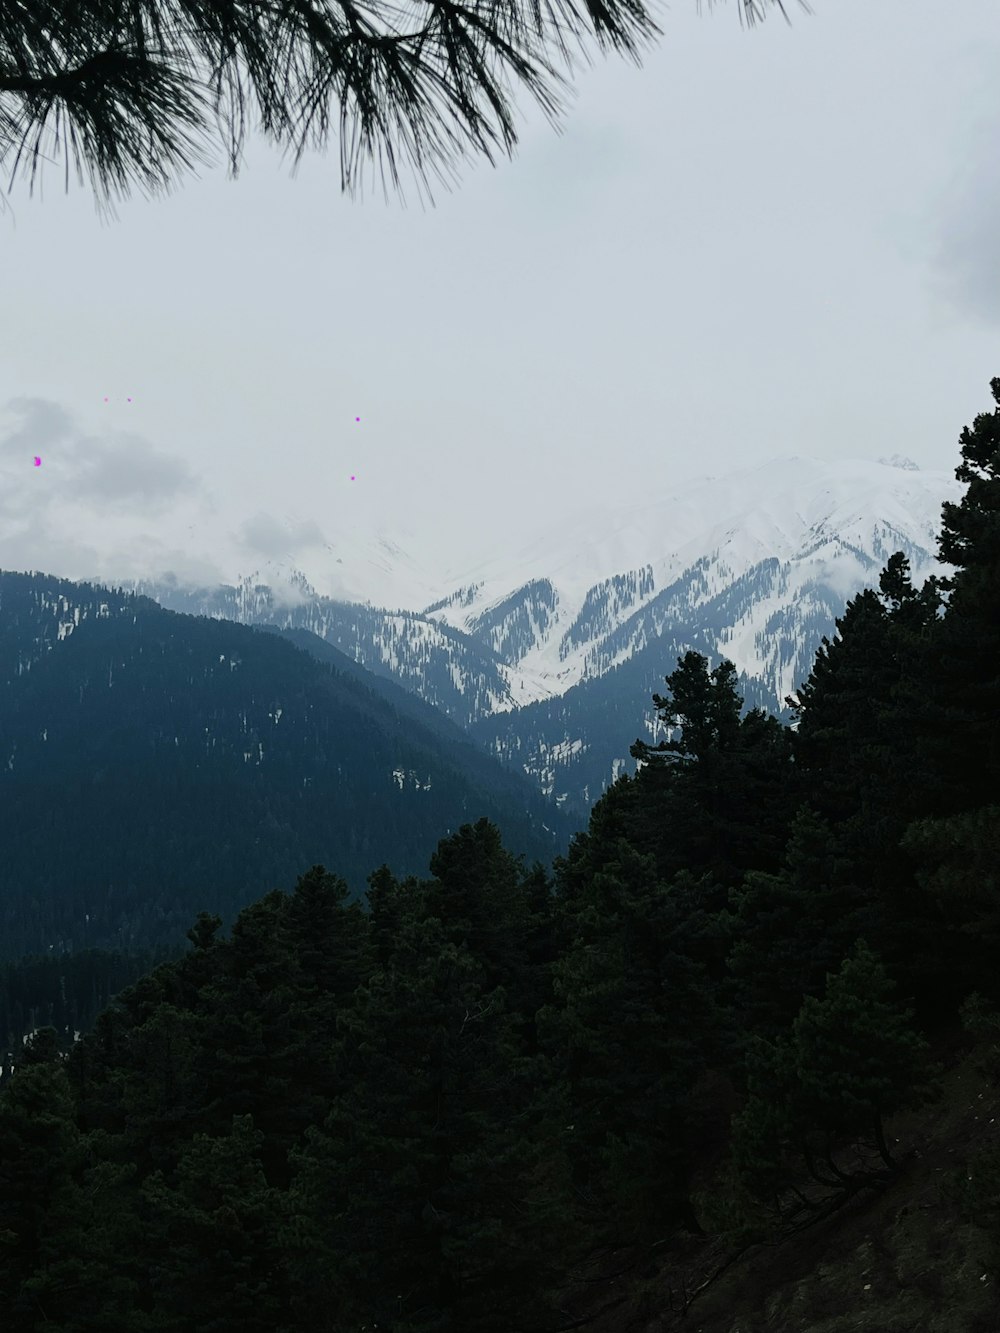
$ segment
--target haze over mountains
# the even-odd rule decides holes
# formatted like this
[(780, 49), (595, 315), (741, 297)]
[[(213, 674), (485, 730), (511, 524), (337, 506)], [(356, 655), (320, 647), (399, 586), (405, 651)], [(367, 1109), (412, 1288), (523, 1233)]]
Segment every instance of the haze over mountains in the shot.
[[(529, 776), (539, 789), (569, 811), (585, 811), (630, 763), (627, 748), (637, 738), (660, 738), (651, 696), (688, 649), (735, 662), (747, 707), (763, 707), (789, 721), (785, 699), (807, 675), (817, 648), (850, 597), (871, 584), (895, 549), (907, 555), (915, 584), (944, 569), (935, 557), (942, 502), (960, 498), (961, 488), (951, 472), (922, 470), (901, 455), (874, 462), (849, 459), (834, 463), (798, 456), (679, 487), (676, 494), (618, 511), (601, 509), (554, 519), (529, 547), (438, 573), (424, 568), (411, 531), (407, 550), (389, 535), (353, 534), (310, 561), (280, 557), (248, 573), (235, 568), (232, 585), (196, 588), (172, 575), (124, 583), (175, 611), (311, 631), (372, 672), (395, 681), (442, 711), (492, 753)], [(216, 563), (226, 563), (221, 540), (212, 553)]]

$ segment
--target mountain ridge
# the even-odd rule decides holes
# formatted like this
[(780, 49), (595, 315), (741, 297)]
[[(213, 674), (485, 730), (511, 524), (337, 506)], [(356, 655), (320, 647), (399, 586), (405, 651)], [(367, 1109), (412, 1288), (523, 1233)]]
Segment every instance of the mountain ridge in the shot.
[[(264, 570), (213, 590), (139, 580), (131, 586), (175, 610), (309, 630), (381, 677), (393, 680), (439, 709), (496, 757), (522, 771), (565, 809), (587, 809), (621, 772), (633, 771), (627, 748), (638, 735), (659, 736), (651, 697), (684, 651), (733, 660), (748, 706), (763, 707), (788, 722), (786, 699), (808, 675), (816, 650), (850, 597), (873, 584), (894, 550), (904, 551), (915, 583), (948, 570), (935, 556), (941, 505), (962, 489), (950, 473), (920, 469), (899, 454), (878, 463), (864, 460), (777, 459), (723, 478), (699, 478), (670, 496), (613, 513), (596, 510), (555, 526), (516, 553), (476, 564), (420, 610), (392, 610), (325, 597), (302, 571), (262, 584)], [(607, 729), (611, 718), (623, 728), (612, 737)]]
[(0, 572), (0, 831), (6, 854), (0, 872), (4, 948), (11, 954), (62, 948), (158, 946), (167, 936), (182, 941), (197, 909), (231, 912), (314, 863), (328, 865), (360, 897), (369, 875), (384, 863), (400, 874), (423, 873), (439, 839), (467, 821), (486, 816), (504, 830), (513, 851), (546, 863), (566, 850), (577, 823), (540, 795), (522, 774), (498, 764), (418, 698), (402, 699), (354, 663), (341, 664), (333, 646), (250, 626), (177, 614), (133, 593), (35, 575)]

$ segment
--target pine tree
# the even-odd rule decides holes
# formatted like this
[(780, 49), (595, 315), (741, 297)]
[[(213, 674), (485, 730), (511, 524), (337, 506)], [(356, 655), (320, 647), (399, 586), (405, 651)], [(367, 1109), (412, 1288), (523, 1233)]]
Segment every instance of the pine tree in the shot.
[(33, 1034), (14, 1074), (0, 1095), (0, 1294), (5, 1328), (50, 1333), (158, 1333), (162, 1326), (150, 1322), (140, 1304), (142, 1274), (134, 1266), (136, 1236), (141, 1232), (134, 1192), (135, 1163), (123, 1158), (103, 1130), (84, 1136), (77, 1122), (71, 1085), (54, 1030)]
[(749, 871), (742, 885), (730, 892), (730, 908), (726, 916), (732, 944), (728, 959), (732, 984), (729, 988), (740, 1026), (772, 1040), (789, 1028), (806, 995), (822, 996), (826, 977), (840, 966), (858, 936), (871, 928), (876, 907), (856, 881), (827, 822), (804, 803), (793, 824), (783, 868), (775, 875)]
[(914, 720), (921, 712), (921, 687), (914, 677), (914, 658), (935, 632), (942, 600), (938, 580), (930, 577), (918, 592), (910, 580), (908, 559), (897, 551), (880, 574), (878, 594), (867, 588), (848, 602), (832, 642), (824, 637), (807, 680), (787, 701), (799, 718), (794, 738), (795, 762), (814, 810), (838, 826), (851, 825), (845, 846), (853, 843), (858, 855), (866, 849), (882, 849), (892, 861), (900, 831), (909, 817), (926, 811), (935, 784), (913, 740)]
[(593, 873), (611, 856), (619, 839), (624, 839), (638, 849), (640, 845), (639, 820), (639, 789), (637, 780), (624, 772), (591, 808), (587, 830), (574, 834), (566, 856), (556, 856), (553, 861), (556, 899), (554, 904), (557, 953), (561, 953), (570, 941), (565, 917), (581, 902)]
[(371, 931), (371, 921), (359, 902), (348, 902), (349, 890), (342, 878), (328, 874), (322, 866), (316, 866), (299, 878), (286, 910), (288, 973), (295, 991), (288, 1008), (288, 1037), (282, 1058), (294, 1072), (292, 1078), (292, 1105), (285, 1111), (284, 1126), (289, 1132), (301, 1134), (308, 1124), (321, 1124), (331, 1100), (350, 1076), (338, 1030), (339, 1015), (353, 1004), (356, 990), (368, 979), (375, 965), (376, 948)]
[(919, 896), (911, 905), (911, 914), (918, 917), (919, 930), (910, 923), (906, 933), (911, 949), (909, 968), (921, 991), (931, 991), (950, 1013), (975, 989), (991, 1000), (1000, 1000), (1000, 981), (996, 968), (1000, 939), (1000, 807), (992, 805), (945, 818), (915, 821), (905, 832), (901, 847), (915, 861)]
[[(11, 1317), (33, 1321), (24, 1325), (33, 1328), (36, 1311), (23, 1295), (24, 1282), (36, 1271), (46, 1214), (65, 1185), (68, 1157), (74, 1151), (76, 1136), (72, 1122), (72, 1103), (64, 1072), (53, 1059), (30, 1064), (6, 1083), (0, 1098), (0, 1285), (0, 1304)], [(41, 1038), (44, 1046), (55, 1033), (51, 1030)]]
[(199, 1050), (197, 1072), (204, 1112), (199, 1125), (206, 1132), (224, 1132), (234, 1116), (253, 1115), (255, 1127), (264, 1134), (263, 1160), (269, 1184), (287, 1184), (287, 1151), (314, 1114), (300, 1052), (303, 1034), (295, 1029), (295, 1005), (300, 993), (288, 923), (289, 897), (277, 889), (243, 910), (233, 924), (230, 942), (218, 955), (216, 973), (202, 991), (207, 1003), (204, 1034)]
[(696, 1083), (721, 1050), (721, 1024), (703, 963), (697, 961), (692, 943), (703, 927), (692, 912), (689, 898), (657, 879), (654, 858), (641, 856), (620, 839), (616, 859), (594, 875), (584, 899), (573, 908), (574, 939), (569, 951), (554, 964), (555, 1001), (538, 1016), (542, 1040), (564, 1089), (572, 1120), (565, 1136), (575, 1180), (597, 1242), (617, 1242), (625, 1235), (641, 1238), (662, 1227), (698, 1229), (690, 1198), (688, 1172), (699, 1137), (692, 1096)]
[(130, 1026), (127, 1045), (112, 1080), (118, 1096), (117, 1108), (128, 1158), (135, 1162), (141, 1177), (155, 1167), (172, 1168), (204, 1109), (200, 1061), (205, 1039), (203, 1020), (190, 1012), (161, 1001), (143, 1021)]
[(930, 701), (921, 731), (939, 777), (936, 815), (957, 814), (986, 804), (997, 787), (1000, 770), (1000, 677), (995, 666), (1000, 652), (1000, 376), (990, 384), (996, 410), (980, 414), (960, 435), (962, 461), (954, 475), (968, 487), (960, 503), (944, 503), (938, 544), (940, 560), (955, 567), (954, 576), (940, 580), (940, 587), (950, 595), (945, 613), (921, 652), (917, 680)]
[(789, 702), (800, 717), (794, 740), (795, 763), (811, 806), (829, 822), (833, 836), (829, 852), (840, 862), (842, 882), (855, 884), (870, 904), (863, 929), (896, 980), (915, 1002), (922, 1020), (930, 1019), (940, 1002), (927, 969), (915, 965), (935, 927), (916, 882), (914, 860), (901, 845), (908, 824), (933, 809), (939, 796), (940, 776), (920, 737), (927, 706), (918, 663), (937, 633), (941, 599), (936, 580), (929, 580), (918, 593), (910, 581), (908, 561), (897, 551), (880, 575), (880, 595), (867, 588), (848, 603), (833, 642), (824, 639), (807, 682)]
[[(863, 940), (858, 942), (837, 973), (829, 976), (823, 997), (807, 996), (788, 1036), (773, 1042), (755, 1036), (748, 1051), (749, 1098), (733, 1127), (733, 1159), (742, 1178), (757, 1196), (780, 1208), (795, 1199), (790, 1215), (821, 1209), (864, 1186), (889, 1177), (899, 1167), (885, 1140), (884, 1117), (937, 1096), (940, 1072), (927, 1064), (927, 1044), (910, 1025), (911, 1013), (899, 1010), (887, 997), (893, 988), (884, 968)], [(804, 1163), (815, 1191), (808, 1199), (795, 1185)], [(876, 1163), (860, 1158), (862, 1147), (878, 1154)], [(852, 1149), (856, 1164), (845, 1165), (843, 1155)], [(825, 1191), (817, 1199), (815, 1184)]]
[(533, 1056), (539, 1054), (537, 1015), (540, 1009), (552, 1000), (552, 969), (557, 956), (557, 913), (553, 881), (541, 863), (535, 862), (522, 881), (521, 892), (527, 911), (527, 931), (525, 937), (526, 967), (519, 1002), (524, 1019), (523, 1034), (526, 1054)]
[(785, 699), (799, 717), (794, 743), (796, 767), (806, 783), (810, 802), (819, 815), (838, 823), (857, 815), (863, 795), (872, 788), (871, 755), (883, 741), (881, 716), (900, 673), (887, 613), (876, 593), (867, 588), (848, 602), (843, 615), (836, 620), (837, 632), (832, 642), (825, 635), (806, 682), (797, 690), (797, 697)]
[(140, 1249), (155, 1313), (171, 1331), (196, 1327), (204, 1333), (292, 1333), (293, 1326), (288, 1319), (289, 1297), (276, 1237), (283, 1206), (280, 1194), (267, 1184), (261, 1158), (264, 1136), (254, 1128), (252, 1115), (234, 1116), (229, 1134), (220, 1136), (196, 1135), (185, 1148), (175, 1171), (168, 1176), (157, 1169), (144, 1182), (141, 1189), (146, 1221)]
[(360, 902), (349, 902), (350, 891), (343, 878), (328, 873), (322, 865), (316, 865), (298, 879), (287, 907), (286, 924), (291, 952), (300, 984), (308, 990), (315, 989), (335, 1002), (347, 999), (370, 972), (374, 959), (370, 945), (369, 922)]
[(343, 1019), (344, 1036), (355, 1055), (352, 1083), (336, 1100), (321, 1129), (308, 1129), (302, 1148), (294, 1148), (290, 1198), (296, 1221), (284, 1235), (296, 1316), (302, 1326), (319, 1331), (380, 1325), (399, 1333), (425, 1333), (454, 1326), (473, 1333), (501, 1333), (535, 1310), (540, 1273), (563, 1225), (552, 1201), (551, 1148), (534, 1105), (540, 1077), (539, 1062), (521, 1055), (517, 1016), (506, 1010), (504, 989), (486, 984), (486, 966), (449, 937), (452, 932), (435, 916), (412, 921), (397, 940), (392, 960), (359, 990), (357, 1007)]
[(922, 662), (939, 632), (943, 606), (942, 581), (935, 576), (929, 577), (918, 591), (911, 582), (908, 559), (900, 552), (893, 554), (879, 578), (880, 599), (886, 608), (893, 641), (893, 654), (898, 672), (889, 689), (889, 697), (880, 701), (882, 722), (877, 753), (879, 785), (883, 811), (892, 809), (892, 834), (903, 820), (941, 807), (941, 781), (933, 763), (921, 741), (928, 710), (927, 691), (922, 679)]
[(661, 714), (661, 721), (672, 729), (680, 727), (683, 732), (678, 740), (664, 740), (653, 746), (638, 739), (629, 750), (633, 758), (660, 768), (673, 765), (684, 766), (698, 760), (708, 764), (719, 755), (735, 748), (739, 731), (741, 702), (735, 687), (737, 675), (735, 665), (725, 660), (709, 674), (705, 657), (695, 652), (687, 652), (679, 661), (678, 668), (666, 679), (671, 692), (666, 698), (654, 693), (652, 701)]
[(487, 987), (503, 986), (509, 1011), (528, 1018), (534, 987), (528, 951), (535, 925), (519, 860), (503, 848), (500, 831), (484, 817), (474, 825), (464, 824), (456, 833), (440, 841), (429, 862), (433, 878), (422, 886), (421, 911), (440, 920), (448, 939), (463, 945), (483, 968)]
[(403, 884), (397, 880), (387, 865), (383, 864), (368, 877), (369, 888), (366, 895), (369, 908), (370, 929), (375, 951), (375, 965), (384, 969), (387, 965), (395, 947), (395, 940), (403, 928), (410, 908), (418, 891), (418, 881), (412, 875)]
[(709, 873), (725, 888), (737, 883), (747, 869), (776, 870), (785, 844), (795, 781), (790, 734), (777, 720), (756, 709), (740, 719), (742, 702), (736, 690), (736, 668), (726, 660), (709, 673), (706, 657), (689, 651), (667, 679), (670, 696), (652, 695), (662, 721), (671, 730), (681, 727), (681, 738), (652, 745), (638, 740), (630, 747), (630, 755), (645, 765), (636, 777), (627, 835), (635, 847), (656, 856), (659, 875), (668, 880), (680, 870)]

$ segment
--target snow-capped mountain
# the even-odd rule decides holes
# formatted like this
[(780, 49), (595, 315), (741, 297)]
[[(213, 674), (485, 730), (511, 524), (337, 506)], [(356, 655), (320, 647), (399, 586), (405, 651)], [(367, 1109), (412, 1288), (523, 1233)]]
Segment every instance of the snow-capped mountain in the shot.
[(937, 569), (935, 541), (943, 500), (960, 498), (962, 486), (946, 474), (920, 471), (910, 460), (897, 457), (876, 463), (854, 460), (830, 463), (804, 458), (777, 460), (741, 474), (698, 482), (672, 497), (613, 514), (599, 511), (581, 517), (549, 544), (544, 538), (512, 560), (501, 556), (473, 571), (453, 593), (423, 610), (428, 617), (466, 632), (511, 667), (512, 707), (565, 693), (572, 685), (605, 675), (669, 629), (717, 624), (718, 649), (748, 675), (766, 682), (778, 703), (808, 673), (816, 647), (808, 631), (817, 614), (824, 620), (877, 575), (895, 549), (905, 551), (918, 584)]
[[(311, 630), (374, 672), (394, 679), (444, 711), (499, 757), (530, 774), (546, 792), (571, 806), (589, 806), (624, 768), (634, 769), (627, 747), (643, 732), (657, 735), (651, 699), (684, 651), (694, 648), (716, 663), (724, 657), (736, 664), (748, 706), (764, 706), (783, 716), (783, 699), (807, 677), (823, 634), (830, 635), (846, 601), (877, 578), (894, 550), (906, 553), (917, 586), (930, 574), (947, 572), (935, 559), (942, 503), (960, 500), (963, 489), (950, 473), (924, 470), (897, 455), (880, 461), (786, 458), (724, 477), (692, 482), (666, 497), (618, 511), (596, 509), (554, 524), (527, 547), (442, 578), (438, 597), (406, 610), (382, 610), (377, 603), (402, 608), (427, 579), (415, 557), (396, 557), (383, 545), (377, 598), (340, 598), (338, 576), (321, 563), (307, 571), (265, 568), (224, 588), (194, 589), (148, 581), (129, 585), (173, 610)], [(400, 558), (399, 579), (394, 586), (394, 558)]]

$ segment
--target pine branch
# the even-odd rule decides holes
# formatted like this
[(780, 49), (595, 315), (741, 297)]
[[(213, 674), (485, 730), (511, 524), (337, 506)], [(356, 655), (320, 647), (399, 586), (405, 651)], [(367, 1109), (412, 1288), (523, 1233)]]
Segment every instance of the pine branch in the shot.
[[(421, 181), (473, 145), (493, 161), (491, 147), (501, 143), (508, 155), (518, 141), (501, 77), (512, 72), (553, 122), (563, 107), (557, 93), (567, 83), (543, 53), (552, 40), (565, 64), (572, 65), (566, 35), (581, 43), (585, 34), (638, 62), (639, 45), (663, 34), (640, 0), (585, 0), (583, 16), (571, 0), (556, 0), (555, 9), (517, 0), (425, 0), (431, 15), (411, 32), (378, 30), (352, 0), (68, 0), (45, 6), (12, 2), (0, 13), (0, 161), (18, 145), (12, 178), (28, 146), (32, 190), (44, 128), (53, 119), (58, 149), (62, 124), (67, 151), (72, 143), (79, 175), (84, 160), (102, 201), (114, 190), (124, 195), (130, 177), (165, 187), (173, 170), (202, 157), (188, 131), (204, 136), (211, 112), (226, 133), (232, 176), (238, 174), (251, 91), (265, 136), (294, 151), (294, 171), (309, 143), (325, 149), (331, 129), (331, 105), (339, 104), (342, 190), (352, 190), (357, 158), (385, 153), (397, 186), (394, 135), (412, 160)], [(740, 0), (741, 20), (759, 22), (766, 2), (784, 12), (782, 0)], [(375, 1), (368, 10), (384, 23), (387, 7)]]

